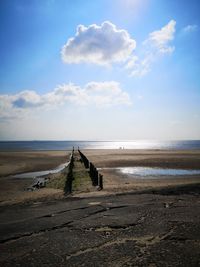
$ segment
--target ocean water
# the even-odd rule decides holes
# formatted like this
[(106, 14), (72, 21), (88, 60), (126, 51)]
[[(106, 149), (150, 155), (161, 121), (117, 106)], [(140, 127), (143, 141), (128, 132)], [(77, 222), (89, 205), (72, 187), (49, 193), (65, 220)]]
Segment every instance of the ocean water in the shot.
[(70, 150), (74, 147), (76, 150), (79, 146), (80, 149), (149, 149), (180, 150), (188, 150), (192, 149), (196, 150), (200, 149), (200, 140), (196, 140), (174, 141), (159, 141), (137, 140), (131, 141), (0, 141), (0, 151), (4, 151), (37, 150)]

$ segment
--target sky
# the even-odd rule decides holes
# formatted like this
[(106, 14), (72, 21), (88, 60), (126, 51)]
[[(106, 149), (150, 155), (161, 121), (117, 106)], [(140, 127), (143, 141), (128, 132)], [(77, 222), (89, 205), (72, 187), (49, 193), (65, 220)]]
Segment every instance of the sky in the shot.
[(0, 0), (0, 140), (129, 140), (142, 139), (167, 140), (200, 139), (200, 55), (199, 51), (200, 43), (200, 1), (196, 0), (184, 1), (178, 0), (32, 0)]

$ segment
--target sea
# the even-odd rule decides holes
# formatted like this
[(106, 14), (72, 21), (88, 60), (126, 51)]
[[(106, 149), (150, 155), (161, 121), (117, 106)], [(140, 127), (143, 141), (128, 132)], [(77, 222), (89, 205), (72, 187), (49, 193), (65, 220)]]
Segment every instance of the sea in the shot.
[(77, 148), (84, 149), (141, 149), (164, 150), (200, 150), (200, 140), (196, 140), (166, 141), (141, 140), (121, 141), (74, 141), (69, 141), (0, 141), (0, 151), (24, 151), (55, 150), (70, 150), (74, 147), (76, 150)]

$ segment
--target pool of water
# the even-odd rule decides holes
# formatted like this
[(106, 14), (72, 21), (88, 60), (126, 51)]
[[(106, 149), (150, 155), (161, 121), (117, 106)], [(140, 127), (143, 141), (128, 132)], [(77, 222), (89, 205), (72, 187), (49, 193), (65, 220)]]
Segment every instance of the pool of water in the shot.
[(196, 170), (175, 169), (163, 168), (142, 167), (141, 167), (123, 167), (119, 168), (116, 168), (117, 171), (121, 173), (133, 176), (145, 177), (152, 176), (179, 176), (192, 175), (196, 175), (200, 174), (200, 169)]
[(68, 166), (69, 162), (65, 162), (67, 163), (64, 163), (60, 165), (54, 169), (41, 171), (34, 172), (30, 172), (19, 174), (14, 175), (11, 177), (20, 178), (34, 178), (50, 174), (54, 174), (59, 172), (63, 170), (64, 168)]

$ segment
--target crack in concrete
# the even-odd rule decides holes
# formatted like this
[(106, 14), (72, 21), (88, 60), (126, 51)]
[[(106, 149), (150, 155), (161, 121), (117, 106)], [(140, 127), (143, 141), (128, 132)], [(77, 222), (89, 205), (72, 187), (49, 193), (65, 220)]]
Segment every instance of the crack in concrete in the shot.
[(153, 236), (145, 236), (147, 237), (138, 238), (134, 237), (118, 239), (117, 240), (109, 241), (100, 245), (92, 247), (86, 248), (87, 249), (77, 251), (70, 255), (66, 256), (66, 260), (68, 260), (72, 258), (72, 257), (76, 257), (90, 252), (94, 252), (101, 249), (109, 247), (114, 245), (118, 245), (123, 244), (130, 241), (133, 241), (137, 243), (137, 242), (141, 242), (142, 239), (144, 239), (143, 243), (145, 241), (152, 240)]
[(52, 227), (39, 230), (34, 232), (26, 233), (15, 236), (9, 238), (3, 239), (0, 241), (0, 244), (4, 244), (9, 242), (11, 241), (15, 241), (22, 238), (27, 237), (28, 237), (39, 234), (46, 232), (47, 232), (60, 229), (64, 228), (69, 225), (69, 224), (73, 222), (74, 221), (69, 221), (69, 222), (58, 225)]
[[(73, 221), (69, 221), (69, 222), (61, 224), (62, 225), (58, 225), (48, 228), (47, 228), (37, 231), (29, 233), (26, 233), (11, 237), (4, 239), (3, 238), (0, 242), (0, 244), (3, 244), (11, 241), (15, 241), (21, 238), (33, 236), (33, 235), (42, 233), (50, 231), (57, 230), (63, 228), (67, 226), (69, 226), (69, 224), (75, 222)], [(126, 207), (127, 206), (121, 205), (123, 206), (119, 206), (106, 208), (103, 207), (101, 210), (95, 211), (91, 213), (76, 220), (74, 221), (79, 221), (86, 218), (99, 213), (109, 210)], [(85, 207), (74, 209), (72, 210), (77, 210), (89, 208), (91, 207), (87, 206)], [(46, 216), (39, 217), (42, 218), (46, 217), (49, 215), (44, 215)], [(51, 217), (53, 216), (48, 216)]]
[[(15, 241), (21, 238), (32, 236), (38, 234), (44, 233), (45, 232), (57, 230), (63, 228), (67, 226), (69, 226), (69, 224), (75, 222), (73, 221), (69, 221), (69, 222), (61, 224), (62, 225), (58, 225), (48, 228), (47, 228), (37, 231), (29, 233), (19, 234), (21, 235), (14, 236), (0, 240), (0, 244), (4, 244), (9, 242), (11, 241)], [(112, 207), (106, 208), (103, 207), (101, 210), (95, 211), (91, 213), (76, 220), (75, 221), (84, 219), (93, 215), (96, 214), (109, 210), (113, 209), (127, 207), (123, 205), (123, 206)], [(86, 206), (88, 207), (84, 207), (75, 209), (72, 210), (77, 210), (90, 208), (90, 206)], [(39, 218), (49, 217), (53, 217), (51, 216), (46, 215), (41, 217)]]
[(109, 225), (98, 227), (93, 227), (84, 229), (84, 231), (89, 232), (87, 231), (103, 232), (110, 232), (116, 230), (127, 230), (137, 225), (137, 223), (131, 223), (133, 224), (117, 225)]
[[(143, 222), (144, 222), (144, 221), (146, 217), (146, 215), (143, 215), (137, 219), (136, 222), (132, 223), (130, 223), (122, 225), (110, 225), (106, 224), (108, 225), (94, 227), (86, 228), (82, 229), (85, 231), (90, 231), (103, 232), (107, 232), (117, 230), (127, 230), (131, 229), (131, 228), (136, 226)], [(76, 230), (76, 228), (73, 229)]]
[[(84, 206), (84, 207), (72, 209), (61, 211), (54, 213), (52, 213), (39, 217), (36, 218), (38, 219), (51, 217), (55, 217), (54, 216), (69, 212), (71, 211), (82, 210), (91, 208), (91, 206)], [(102, 210), (93, 212), (94, 213), (90, 213), (89, 216), (96, 214), (100, 212), (103, 212), (109, 210), (120, 208), (129, 207), (126, 205), (124, 205), (112, 207), (105, 207), (101, 205), (96, 205), (97, 208), (98, 206), (103, 208)], [(85, 218), (84, 216), (83, 218)]]
[(38, 219), (50, 217), (54, 217), (54, 216), (69, 212), (71, 211), (82, 210), (86, 209), (91, 208), (90, 206), (86, 206), (84, 207), (78, 208), (66, 210), (53, 213), (52, 213), (39, 217), (36, 218)]
[(121, 230), (127, 230), (137, 225), (137, 223), (131, 223), (133, 224), (118, 225), (108, 225), (104, 228), (105, 227), (100, 228), (96, 228), (95, 231), (99, 232), (104, 231)]
[[(77, 251), (70, 255), (68, 255), (66, 256), (66, 260), (70, 260), (73, 257), (77, 257), (87, 253), (94, 252), (101, 249), (109, 247), (115, 245), (125, 244), (127, 242), (132, 241), (139, 245), (140, 246), (145, 246), (146, 248), (160, 242), (161, 241), (166, 240), (166, 238), (174, 231), (173, 227), (170, 231), (165, 234), (164, 234), (161, 236), (157, 236), (149, 235), (141, 237), (133, 237), (123, 238), (111, 241), (109, 241), (97, 246), (91, 247), (81, 250)], [(146, 249), (143, 250), (143, 249), (139, 251), (144, 254)]]

